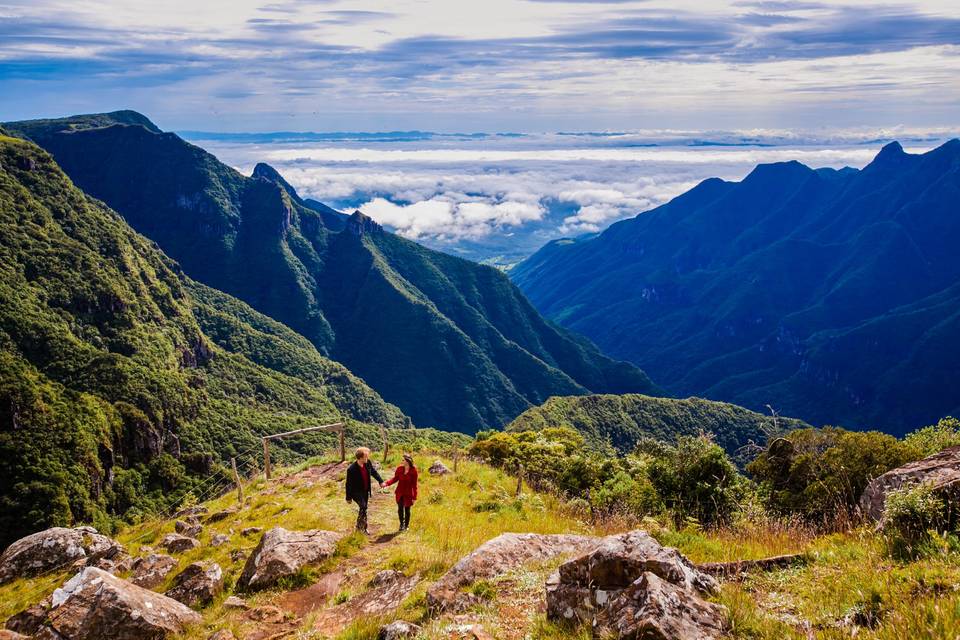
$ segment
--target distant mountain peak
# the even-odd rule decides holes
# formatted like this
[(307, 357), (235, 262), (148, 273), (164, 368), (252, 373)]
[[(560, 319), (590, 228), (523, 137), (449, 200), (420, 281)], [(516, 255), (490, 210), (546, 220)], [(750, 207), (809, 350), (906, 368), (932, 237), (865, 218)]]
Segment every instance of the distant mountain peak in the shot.
[(264, 179), (279, 186), (287, 192), (290, 197), (299, 202), (302, 201), (294, 187), (287, 182), (277, 170), (268, 164), (261, 162), (255, 166), (251, 176), (256, 179)]
[(905, 152), (901, 144), (896, 140), (885, 145), (867, 167), (896, 167), (909, 157), (909, 154)]
[(367, 233), (378, 233), (383, 231), (382, 226), (365, 214), (356, 209), (350, 216), (347, 223), (347, 229), (356, 236), (361, 236)]
[(790, 161), (761, 164), (757, 165), (743, 180), (744, 185), (754, 182), (763, 182), (771, 180), (781, 180), (799, 177), (804, 177), (814, 172), (811, 168), (795, 160)]

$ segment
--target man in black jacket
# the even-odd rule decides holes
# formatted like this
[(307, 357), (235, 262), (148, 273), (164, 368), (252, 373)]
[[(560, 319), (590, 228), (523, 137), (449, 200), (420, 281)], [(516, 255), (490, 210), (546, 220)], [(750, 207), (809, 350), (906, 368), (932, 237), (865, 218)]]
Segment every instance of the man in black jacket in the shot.
[(356, 526), (357, 530), (367, 534), (367, 513), (368, 501), (371, 495), (372, 485), (372, 479), (376, 479), (382, 489), (383, 480), (370, 461), (371, 450), (365, 447), (361, 447), (356, 450), (356, 461), (349, 466), (346, 473), (346, 499), (348, 503), (352, 501), (357, 503), (359, 509)]

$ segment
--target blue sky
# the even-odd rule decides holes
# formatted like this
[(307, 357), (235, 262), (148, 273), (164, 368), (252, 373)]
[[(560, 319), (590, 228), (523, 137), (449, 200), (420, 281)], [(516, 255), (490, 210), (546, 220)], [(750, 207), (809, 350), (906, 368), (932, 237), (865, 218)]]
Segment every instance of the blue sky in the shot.
[(954, 0), (848, 1), (767, 0), (726, 2), (681, 0), (602, 2), (505, 0), (463, 1), (263, 1), (67, 2), (43, 0), (0, 2), (0, 120), (130, 108), (144, 112), (165, 129), (227, 131), (316, 130), (546, 131), (663, 128), (730, 129), (956, 125), (960, 91), (960, 3)]

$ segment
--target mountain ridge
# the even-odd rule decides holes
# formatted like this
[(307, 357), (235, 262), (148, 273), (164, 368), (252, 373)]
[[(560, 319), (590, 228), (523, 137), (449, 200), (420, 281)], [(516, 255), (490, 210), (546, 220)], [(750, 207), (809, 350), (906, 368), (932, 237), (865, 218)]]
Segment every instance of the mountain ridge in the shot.
[[(913, 360), (906, 378), (898, 381), (890, 368), (864, 375), (864, 365), (891, 367), (889, 353), (906, 348), (892, 326), (903, 310), (948, 291), (960, 278), (951, 250), (960, 238), (960, 224), (955, 209), (960, 171), (960, 141), (953, 140), (923, 154), (907, 154), (899, 143), (889, 143), (864, 169), (812, 169), (797, 162), (760, 165), (738, 183), (709, 179), (664, 205), (614, 224), (594, 239), (552, 243), (513, 269), (509, 274), (543, 314), (585, 335), (613, 356), (635, 362), (676, 395), (695, 395), (761, 409), (767, 404), (811, 422), (882, 428), (898, 433), (958, 409), (960, 390), (936, 381), (947, 372), (935, 357), (936, 370), (926, 371), (921, 360)], [(856, 335), (886, 325), (891, 333), (869, 347)], [(947, 311), (936, 323), (955, 328), (960, 318)], [(960, 344), (947, 339), (948, 353), (955, 354)], [(927, 338), (915, 333), (922, 351)]]
[(605, 358), (593, 345), (543, 320), (514, 285), (498, 270), (433, 251), (387, 232), (366, 217), (344, 217), (336, 211), (304, 201), (276, 171), (262, 163), (249, 178), (219, 162), (214, 156), (172, 134), (123, 123), (111, 123), (104, 114), (57, 121), (6, 123), (9, 130), (26, 135), (48, 150), (81, 188), (112, 206), (136, 229), (154, 240), (196, 280), (236, 296), (308, 338), (321, 353), (345, 364), (420, 425), (439, 425), (468, 432), (504, 424), (525, 409), (553, 395), (629, 391), (659, 393), (658, 388), (635, 366)]

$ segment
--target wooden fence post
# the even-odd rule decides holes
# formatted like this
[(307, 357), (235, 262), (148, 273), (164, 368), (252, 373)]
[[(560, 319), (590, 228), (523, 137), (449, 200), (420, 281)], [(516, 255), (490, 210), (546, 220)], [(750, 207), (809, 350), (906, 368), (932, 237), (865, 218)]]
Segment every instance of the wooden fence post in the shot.
[(231, 458), (231, 463), (234, 479), (237, 486), (237, 496), (238, 502), (241, 506), (243, 502), (243, 494), (241, 480), (238, 471), (235, 458)]
[(389, 444), (386, 430), (384, 426), (380, 424), (380, 431), (383, 442), (383, 460), (384, 464), (386, 463), (389, 451)]
[(345, 428), (341, 425), (339, 432), (340, 461), (341, 463), (346, 460), (345, 437)]
[(456, 474), (458, 468), (458, 464), (460, 456), (460, 449), (458, 448), (454, 450), (453, 463), (453, 470)]
[(523, 468), (521, 465), (518, 470), (517, 477), (517, 481), (516, 496), (519, 497), (522, 491), (523, 473)]
[(268, 481), (271, 477), (271, 465), (270, 461), (269, 440), (268, 438), (263, 438), (264, 467), (265, 471), (265, 477)]

